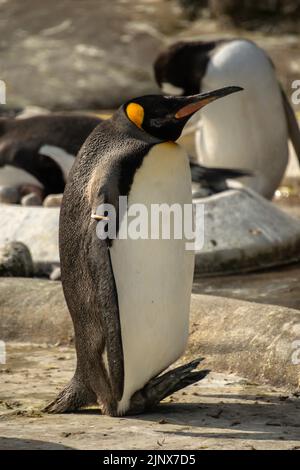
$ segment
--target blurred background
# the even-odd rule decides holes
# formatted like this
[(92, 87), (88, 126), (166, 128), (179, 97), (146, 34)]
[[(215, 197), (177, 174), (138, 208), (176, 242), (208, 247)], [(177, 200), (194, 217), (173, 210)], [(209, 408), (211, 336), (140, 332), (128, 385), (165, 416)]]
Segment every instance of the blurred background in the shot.
[(300, 0), (94, 0), (65, 0), (49, 2), (44, 0), (0, 0), (0, 78), (7, 83), (7, 107), (22, 107), (30, 105), (37, 105), (51, 110), (106, 109), (114, 108), (131, 97), (158, 91), (154, 81), (152, 65), (159, 52), (169, 44), (184, 39), (207, 39), (240, 36), (252, 39), (265, 49), (274, 61), (281, 80), (290, 98), (292, 81), (300, 78)]

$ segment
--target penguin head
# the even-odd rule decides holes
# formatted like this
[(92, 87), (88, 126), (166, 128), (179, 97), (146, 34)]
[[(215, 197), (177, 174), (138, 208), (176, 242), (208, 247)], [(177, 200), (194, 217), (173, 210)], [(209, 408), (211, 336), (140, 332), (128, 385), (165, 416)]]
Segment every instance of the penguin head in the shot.
[(223, 40), (216, 40), (214, 41), (194, 41), (190, 42), (182, 41), (174, 43), (158, 55), (153, 65), (155, 78), (158, 85), (164, 93), (179, 95), (192, 95), (201, 92), (201, 83), (211, 56), (213, 51)]
[(231, 86), (208, 92), (190, 96), (183, 96), (179, 97), (173, 96), (148, 95), (133, 99), (126, 103), (122, 108), (127, 118), (133, 125), (154, 137), (162, 141), (176, 141), (180, 136), (185, 125), (192, 115), (208, 104), (220, 98), (235, 92), (242, 90), (242, 88), (235, 86)]

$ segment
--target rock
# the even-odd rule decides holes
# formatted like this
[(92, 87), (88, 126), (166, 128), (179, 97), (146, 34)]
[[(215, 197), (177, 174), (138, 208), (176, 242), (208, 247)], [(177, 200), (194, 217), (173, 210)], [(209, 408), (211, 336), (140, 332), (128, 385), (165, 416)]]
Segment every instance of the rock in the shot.
[(42, 202), (40, 198), (37, 193), (30, 193), (22, 197), (21, 201), (21, 205), (24, 206), (41, 206), (42, 204)]
[(300, 311), (275, 305), (263, 305), (258, 303), (235, 300), (207, 295), (193, 295), (191, 305), (191, 332), (187, 354), (188, 358), (197, 357), (202, 355), (206, 357), (207, 366), (215, 371), (231, 371), (259, 383), (267, 382), (275, 386), (282, 386), (297, 390), (300, 386)]
[(43, 188), (35, 185), (33, 184), (22, 184), (19, 188), (19, 190), (21, 197), (25, 196), (31, 193), (36, 194), (39, 199), (42, 200), (43, 198)]
[(15, 118), (19, 113), (23, 111), (23, 108), (18, 106), (14, 107), (9, 106), (4, 104), (1, 104), (0, 109), (0, 117), (13, 118)]
[(43, 204), (44, 207), (60, 207), (62, 202), (63, 194), (50, 194), (44, 199)]
[(193, 286), (193, 292), (201, 294), (213, 295), (236, 299), (265, 304), (279, 305), (293, 309), (300, 310), (300, 292), (299, 288), (300, 270), (300, 264), (296, 263), (289, 266), (285, 266), (274, 270), (264, 270), (257, 272), (227, 276), (222, 275), (218, 276), (211, 276), (195, 278)]
[(16, 204), (19, 202), (20, 196), (18, 189), (13, 187), (7, 186), (0, 186), (0, 203), (12, 204)]
[[(14, 338), (19, 341), (30, 341), (41, 343), (45, 342), (55, 344), (58, 342), (68, 342), (73, 333), (73, 329), (71, 319), (64, 298), (62, 288), (60, 282), (51, 282), (35, 278), (31, 279), (17, 279), (1, 278), (0, 282), (1, 340), (5, 341)], [(21, 327), (23, 331), (19, 330)]]
[(196, 221), (196, 240), (195, 247), (196, 253), (195, 274), (200, 275), (222, 273), (235, 273), (268, 268), (274, 266), (278, 266), (290, 263), (300, 259), (300, 221), (293, 218), (279, 209), (271, 202), (266, 200), (250, 189), (243, 187), (239, 189), (232, 189), (206, 198), (193, 200), (197, 208)]
[(18, 240), (24, 243), (29, 247), (33, 260), (35, 266), (35, 270), (39, 270), (39, 273), (44, 272), (48, 276), (52, 269), (52, 265), (59, 265), (58, 236), (59, 214), (59, 208), (29, 207), (4, 205), (0, 205), (0, 218), (1, 222), (0, 239), (0, 245), (8, 241)]
[(26, 245), (20, 242), (10, 242), (0, 248), (0, 276), (6, 276), (28, 277), (33, 275), (33, 264), (31, 255), (29, 250)]
[[(231, 371), (256, 382), (267, 382), (275, 386), (281, 386), (296, 390), (299, 386), (300, 362), (299, 356), (300, 326), (300, 310), (274, 305), (261, 304), (206, 295), (192, 295), (190, 330), (190, 337), (187, 351), (183, 360), (190, 360), (196, 357), (205, 356), (205, 366), (220, 372)], [(0, 282), (1, 340), (8, 341), (46, 343), (68, 342), (73, 335), (73, 329), (60, 282), (51, 282), (47, 280), (2, 278)]]
[(49, 280), (56, 281), (60, 281), (61, 279), (61, 271), (60, 267), (55, 267), (51, 273), (49, 277), (51, 279)]

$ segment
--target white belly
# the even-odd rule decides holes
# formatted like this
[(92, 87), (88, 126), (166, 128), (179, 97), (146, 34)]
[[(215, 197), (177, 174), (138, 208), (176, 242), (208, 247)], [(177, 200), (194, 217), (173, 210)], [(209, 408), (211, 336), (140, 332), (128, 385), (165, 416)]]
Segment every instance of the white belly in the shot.
[(283, 176), (288, 160), (288, 136), (286, 120), (280, 91), (276, 77), (272, 67), (264, 53), (252, 43), (242, 40), (235, 40), (224, 46), (212, 57), (203, 81), (203, 92), (229, 85), (236, 85), (244, 87), (244, 91), (227, 97), (209, 105), (201, 111), (201, 124), (200, 129), (196, 136), (196, 145), (198, 158), (201, 163), (208, 166), (249, 169), (257, 173), (254, 178), (245, 182), (264, 196), (271, 197)]
[[(157, 239), (115, 240), (111, 249), (111, 257), (118, 295), (124, 356), (125, 376), (124, 394), (119, 404), (119, 412), (123, 414), (128, 408), (131, 396), (153, 377), (173, 363), (183, 353), (187, 342), (189, 326), (189, 311), (194, 265), (194, 252), (186, 250), (186, 238), (178, 239), (169, 240)], [(177, 144), (166, 143), (155, 146), (145, 158), (142, 165), (135, 175), (128, 202), (128, 207), (136, 203), (143, 203), (150, 212), (151, 204), (192, 204), (191, 179), (189, 166), (186, 154)]]

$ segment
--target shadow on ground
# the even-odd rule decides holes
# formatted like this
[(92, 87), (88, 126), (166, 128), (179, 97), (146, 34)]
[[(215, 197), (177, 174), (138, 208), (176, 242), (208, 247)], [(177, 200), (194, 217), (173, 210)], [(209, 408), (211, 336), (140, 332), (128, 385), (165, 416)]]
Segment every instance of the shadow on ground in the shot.
[(43, 441), (27, 439), (10, 438), (2, 437), (0, 435), (0, 450), (29, 450), (27, 449), (34, 450), (72, 450), (72, 448), (67, 446), (62, 445), (51, 442), (47, 442)]

